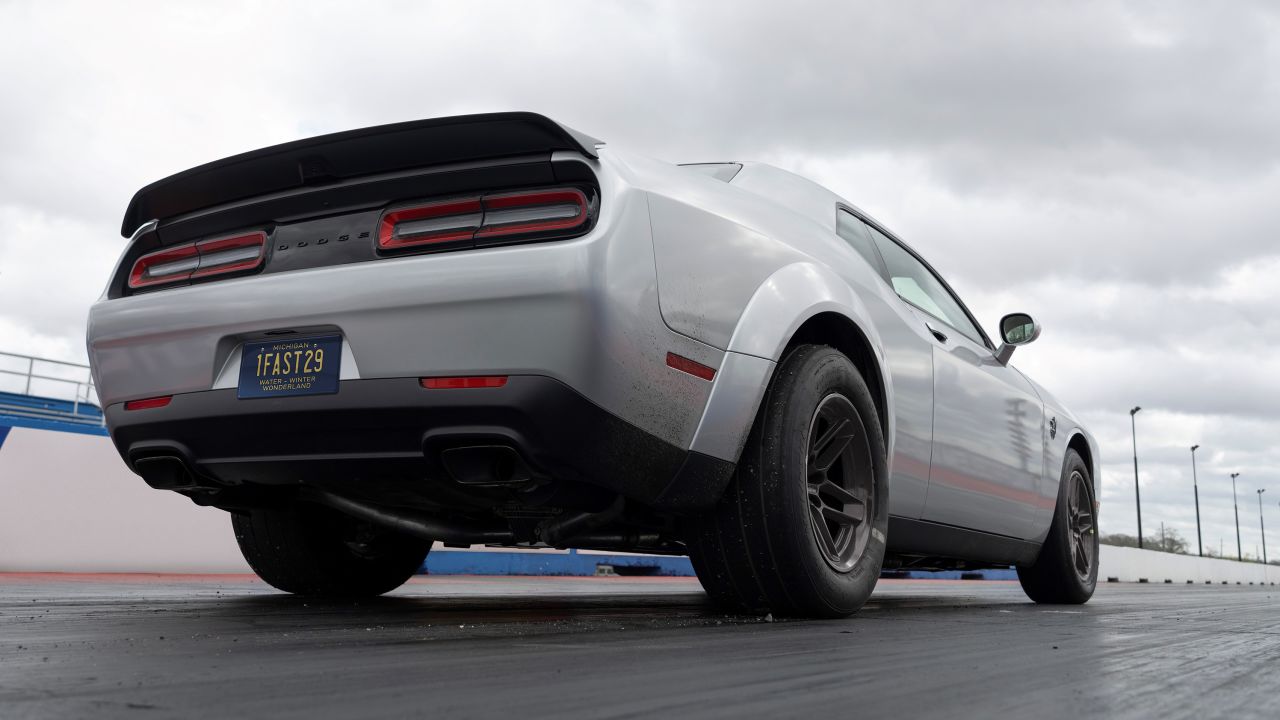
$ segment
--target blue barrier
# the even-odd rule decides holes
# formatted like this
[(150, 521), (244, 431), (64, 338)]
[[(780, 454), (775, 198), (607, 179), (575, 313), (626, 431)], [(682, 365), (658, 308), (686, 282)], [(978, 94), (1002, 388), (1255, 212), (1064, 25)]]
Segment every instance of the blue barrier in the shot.
[(927, 579), (968, 580), (1017, 580), (1016, 570), (1012, 568), (1002, 568), (1000, 569), (966, 570), (924, 571), (917, 570), (905, 571), (886, 571), (882, 574), (882, 578)]
[(618, 574), (625, 575), (674, 576), (693, 576), (693, 570), (688, 557), (615, 555), (609, 554), (586, 554), (571, 550), (566, 553), (547, 553), (512, 551), (463, 551), (433, 550), (427, 557), (422, 571), (430, 575), (545, 575), (588, 576), (597, 574), (597, 566), (608, 565)]
[[(688, 557), (587, 554), (571, 550), (566, 553), (545, 553), (495, 550), (481, 551), (433, 550), (423, 564), (422, 572), (431, 575), (481, 575), (590, 576), (597, 574), (599, 566), (608, 565), (616, 574), (625, 575), (676, 576), (691, 577), (695, 575)], [(914, 579), (947, 579), (1016, 580), (1016, 570), (1009, 568), (968, 571), (886, 571), (882, 577)]]
[(6, 433), (10, 427), (20, 427), (83, 434), (101, 436), (107, 436), (108, 432), (105, 427), (98, 425), (88, 425), (80, 423), (14, 416), (0, 413), (0, 425)]
[(0, 425), (60, 431), (94, 435), (107, 435), (106, 428), (102, 425), (103, 411), (95, 405), (83, 402), (79, 403), (65, 400), (0, 391)]

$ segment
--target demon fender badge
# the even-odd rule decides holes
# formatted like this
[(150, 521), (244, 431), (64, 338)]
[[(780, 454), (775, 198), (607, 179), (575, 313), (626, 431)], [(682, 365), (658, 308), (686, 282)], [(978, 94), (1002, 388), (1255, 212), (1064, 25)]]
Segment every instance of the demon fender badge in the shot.
[(1057, 428), (1057, 424), (1056, 415), (1050, 419), (1049, 424), (1049, 433), (1051, 439), (1056, 438)]

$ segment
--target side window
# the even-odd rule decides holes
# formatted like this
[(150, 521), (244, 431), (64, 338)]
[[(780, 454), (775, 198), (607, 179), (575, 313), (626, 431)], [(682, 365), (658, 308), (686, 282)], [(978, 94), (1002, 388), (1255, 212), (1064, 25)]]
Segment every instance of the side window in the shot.
[(858, 218), (848, 211), (837, 210), (837, 234), (854, 248), (871, 266), (879, 274), (884, 276), (884, 265), (874, 246), (874, 242), (870, 234), (871, 230)]
[(899, 244), (873, 228), (869, 228), (885, 262), (892, 286), (899, 296), (916, 307), (946, 323), (979, 344), (986, 346), (982, 334), (969, 319), (958, 301), (929, 269)]

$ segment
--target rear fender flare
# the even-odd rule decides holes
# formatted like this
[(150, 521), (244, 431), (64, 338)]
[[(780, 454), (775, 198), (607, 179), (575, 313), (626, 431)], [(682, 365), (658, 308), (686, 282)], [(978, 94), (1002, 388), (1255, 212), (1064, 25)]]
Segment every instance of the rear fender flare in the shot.
[(883, 343), (871, 322), (864, 303), (844, 280), (827, 268), (808, 262), (797, 262), (778, 269), (762, 283), (753, 295), (739, 319), (692, 443), (692, 450), (732, 462), (737, 462), (773, 372), (790, 340), (807, 320), (823, 313), (836, 313), (850, 320), (867, 339), (880, 373), (880, 386), (884, 388), (886, 440), (892, 458), (894, 423), (892, 385), (886, 364)]

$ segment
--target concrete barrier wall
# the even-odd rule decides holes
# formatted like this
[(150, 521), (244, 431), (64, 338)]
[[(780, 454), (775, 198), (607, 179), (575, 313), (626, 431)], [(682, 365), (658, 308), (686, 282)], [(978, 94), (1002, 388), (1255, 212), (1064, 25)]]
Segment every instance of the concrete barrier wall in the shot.
[[(237, 547), (227, 512), (198, 506), (178, 494), (153, 490), (123, 464), (108, 437), (0, 425), (0, 572), (250, 573)], [(426, 564), (433, 574), (479, 573), (593, 574), (597, 564), (652, 567), (662, 574), (691, 574), (688, 559), (612, 553), (540, 549), (494, 552), (480, 545), (470, 549), (446, 548), (437, 543)]]
[(1099, 581), (1104, 581), (1112, 577), (1121, 582), (1141, 582), (1162, 583), (1167, 580), (1177, 584), (1193, 583), (1232, 584), (1271, 584), (1280, 581), (1280, 567), (1215, 558), (1181, 555), (1134, 548), (1101, 545)]
[(234, 540), (228, 514), (212, 508), (200, 508), (178, 494), (154, 491), (124, 465), (108, 437), (16, 427), (10, 429), (0, 446), (0, 571), (97, 572), (250, 572)]
[[(235, 543), (227, 512), (199, 507), (177, 494), (153, 490), (125, 467), (107, 437), (0, 425), (0, 571), (69, 572), (250, 572)], [(1124, 582), (1161, 582), (1265, 583), (1280, 581), (1280, 567), (1164, 553), (1103, 545), (1099, 581), (1112, 577)], [(511, 553), (495, 553), (493, 562), (461, 554), (469, 551), (439, 549), (434, 558), (441, 572), (478, 572), (477, 567), (552, 568), (552, 572), (567, 572), (564, 568), (590, 565), (586, 557), (533, 560), (525, 554), (564, 555), (567, 551), (519, 551), (518, 564), (503, 559)], [(668, 558), (661, 561), (662, 572), (678, 572), (678, 562)]]

